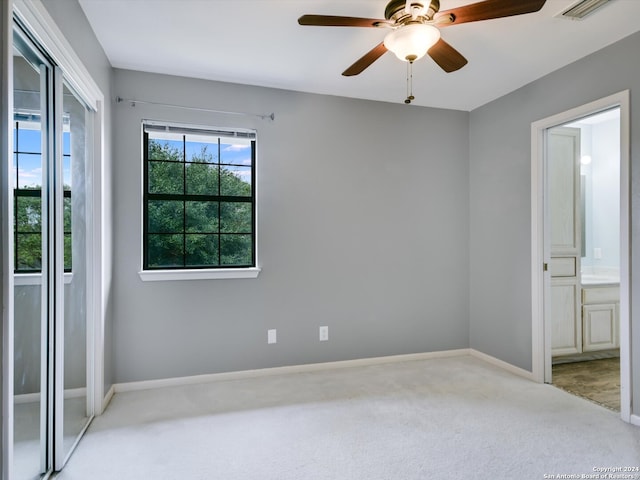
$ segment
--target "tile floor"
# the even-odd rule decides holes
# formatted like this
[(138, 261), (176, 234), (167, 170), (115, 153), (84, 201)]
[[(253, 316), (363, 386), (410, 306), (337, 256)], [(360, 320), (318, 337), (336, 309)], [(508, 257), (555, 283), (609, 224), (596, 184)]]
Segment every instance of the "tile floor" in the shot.
[(607, 358), (602, 359), (553, 365), (552, 374), (552, 384), (568, 392), (592, 401), (614, 411), (620, 411), (620, 363), (619, 358)]

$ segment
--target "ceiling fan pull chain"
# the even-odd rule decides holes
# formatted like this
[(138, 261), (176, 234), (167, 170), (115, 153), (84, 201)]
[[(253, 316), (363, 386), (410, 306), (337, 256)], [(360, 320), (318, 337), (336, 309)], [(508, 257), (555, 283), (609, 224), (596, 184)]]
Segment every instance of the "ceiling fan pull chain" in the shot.
[(405, 100), (405, 104), (410, 104), (412, 100), (416, 99), (413, 95), (412, 89), (413, 77), (412, 72), (412, 68), (413, 62), (407, 62), (407, 97)]

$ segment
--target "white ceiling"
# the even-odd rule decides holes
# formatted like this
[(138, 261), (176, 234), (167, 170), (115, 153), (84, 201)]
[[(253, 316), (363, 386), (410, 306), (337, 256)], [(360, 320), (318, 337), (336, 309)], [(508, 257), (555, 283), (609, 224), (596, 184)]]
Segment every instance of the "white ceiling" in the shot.
[[(406, 98), (406, 65), (389, 52), (357, 77), (342, 77), (341, 72), (381, 41), (389, 30), (369, 28), (299, 26), (296, 19), (305, 13), (383, 18), (386, 0), (109, 0), (79, 0), (82, 7), (113, 67), (309, 92), (400, 103)], [(601, 10), (579, 22), (553, 17), (577, 0), (548, 0), (542, 10), (532, 14), (452, 26), (442, 29), (442, 37), (466, 57), (470, 63), (459, 71), (446, 74), (427, 56), (414, 65), (413, 104), (469, 111), (639, 30), (640, 26), (640, 0), (613, 0)], [(442, 10), (468, 4), (475, 0), (440, 0)]]

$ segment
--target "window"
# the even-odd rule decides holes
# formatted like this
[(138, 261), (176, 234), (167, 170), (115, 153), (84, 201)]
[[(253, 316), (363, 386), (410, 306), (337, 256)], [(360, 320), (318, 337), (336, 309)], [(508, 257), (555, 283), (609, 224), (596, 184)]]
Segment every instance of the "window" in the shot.
[(143, 125), (144, 182), (143, 207), (143, 271), (164, 270), (221, 269), (246, 269), (256, 267), (255, 202), (255, 164), (256, 136), (254, 131), (246, 130), (222, 131), (197, 127), (160, 124), (146, 121)]
[[(42, 186), (43, 180), (41, 127), (39, 114), (24, 112), (16, 112), (14, 119), (14, 205), (14, 273), (40, 273), (42, 262)], [(72, 267), (71, 222), (71, 164), (69, 120), (66, 116), (63, 120), (63, 188), (64, 250), (65, 272), (71, 272)]]

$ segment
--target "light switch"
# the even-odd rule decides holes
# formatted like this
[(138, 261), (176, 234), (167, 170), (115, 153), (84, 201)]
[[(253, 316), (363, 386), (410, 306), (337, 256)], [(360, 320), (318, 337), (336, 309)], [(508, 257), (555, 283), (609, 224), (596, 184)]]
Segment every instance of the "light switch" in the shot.
[(269, 329), (267, 333), (267, 340), (268, 344), (273, 344), (277, 343), (277, 334), (276, 329)]

